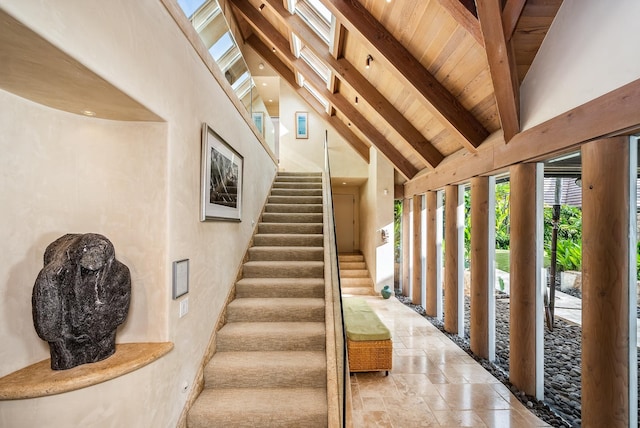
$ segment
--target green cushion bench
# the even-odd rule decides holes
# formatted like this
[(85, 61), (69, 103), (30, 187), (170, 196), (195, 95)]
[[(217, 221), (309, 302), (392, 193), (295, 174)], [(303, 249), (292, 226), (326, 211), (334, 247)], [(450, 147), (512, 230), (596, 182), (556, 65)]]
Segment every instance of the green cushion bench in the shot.
[(363, 298), (343, 298), (343, 312), (347, 341), (348, 359), (350, 372), (385, 371), (387, 375), (392, 368), (392, 344), (390, 332)]

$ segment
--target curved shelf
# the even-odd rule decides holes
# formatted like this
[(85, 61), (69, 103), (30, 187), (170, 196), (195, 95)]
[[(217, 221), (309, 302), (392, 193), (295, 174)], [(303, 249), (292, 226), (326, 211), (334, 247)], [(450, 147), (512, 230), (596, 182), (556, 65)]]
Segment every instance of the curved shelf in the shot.
[(0, 378), (0, 400), (10, 400), (34, 398), (48, 396), (72, 391), (101, 383), (134, 371), (160, 358), (172, 350), (174, 346), (172, 342), (162, 342), (158, 343), (138, 343), (116, 344), (116, 352), (108, 358), (99, 362), (81, 365), (67, 370), (51, 370), (50, 359), (44, 360)]

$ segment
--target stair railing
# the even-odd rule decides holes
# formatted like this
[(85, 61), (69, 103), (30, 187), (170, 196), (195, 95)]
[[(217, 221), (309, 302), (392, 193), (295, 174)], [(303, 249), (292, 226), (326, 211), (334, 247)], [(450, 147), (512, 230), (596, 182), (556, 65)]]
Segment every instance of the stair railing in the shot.
[(327, 330), (326, 338), (327, 366), (328, 420), (329, 427), (345, 427), (347, 423), (347, 411), (350, 401), (348, 397), (349, 386), (348, 375), (348, 366), (340, 281), (332, 194), (327, 132), (325, 130), (325, 139), (324, 143), (325, 161), (323, 175), (323, 219), (325, 263), (324, 267), (325, 281), (325, 315)]

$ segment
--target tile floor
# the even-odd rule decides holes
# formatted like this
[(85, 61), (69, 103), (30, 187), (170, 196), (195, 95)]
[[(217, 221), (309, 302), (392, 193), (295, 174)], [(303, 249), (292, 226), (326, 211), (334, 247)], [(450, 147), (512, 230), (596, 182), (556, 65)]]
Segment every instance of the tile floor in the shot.
[(393, 368), (388, 377), (383, 373), (356, 373), (350, 376), (353, 407), (352, 419), (354, 428), (385, 427), (402, 428), (425, 427), (495, 427), (504, 428), (545, 427), (549, 426), (534, 415), (513, 396), (510, 391), (429, 322), (393, 297), (386, 301), (378, 296), (357, 296), (365, 299), (391, 331), (393, 343)]

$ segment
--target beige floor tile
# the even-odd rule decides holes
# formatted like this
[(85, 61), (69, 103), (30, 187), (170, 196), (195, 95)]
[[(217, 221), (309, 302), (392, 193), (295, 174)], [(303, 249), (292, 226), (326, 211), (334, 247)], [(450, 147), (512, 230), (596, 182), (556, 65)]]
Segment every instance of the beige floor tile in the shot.
[(365, 411), (361, 413), (362, 425), (359, 426), (365, 428), (373, 427), (390, 428), (394, 428), (389, 414), (385, 411)]
[(482, 420), (488, 427), (503, 428), (537, 427), (548, 427), (549, 425), (537, 420), (537, 418), (525, 415), (515, 410), (477, 410), (475, 411)]
[(384, 402), (382, 397), (378, 396), (369, 396), (367, 397), (362, 397), (362, 407), (363, 411), (377, 411), (384, 408)]
[(511, 409), (510, 403), (494, 390), (491, 385), (477, 384), (447, 384), (443, 385), (436, 385), (436, 388), (440, 393), (451, 409), (471, 410), (486, 409)]
[(440, 368), (429, 359), (426, 355), (422, 354), (423, 355), (410, 355), (406, 356), (396, 355), (393, 358), (393, 373), (415, 374), (420, 373), (424, 374), (429, 373), (440, 373)]
[(393, 378), (396, 383), (397, 390), (406, 400), (406, 397), (424, 396), (429, 394), (434, 391), (437, 391), (427, 376), (423, 374), (411, 375), (404, 375), (392, 374)]
[(378, 296), (365, 297), (370, 305), (392, 332), (393, 342), (393, 368), (388, 377), (382, 372), (353, 374), (350, 378), (353, 401), (353, 419), (355, 428), (383, 427), (402, 428), (425, 427), (515, 427), (522, 428), (546, 426), (511, 394), (508, 388), (500, 383), (462, 350), (425, 319), (393, 298), (385, 301)]
[(406, 348), (398, 349), (397, 348), (393, 351), (395, 355), (402, 356), (426, 356), (425, 351), (422, 349), (415, 349), (411, 348), (411, 349)]
[(474, 428), (486, 427), (486, 425), (478, 415), (473, 410), (451, 410), (447, 411), (434, 411), (434, 415), (436, 416), (437, 420), (441, 427), (476, 427)]

